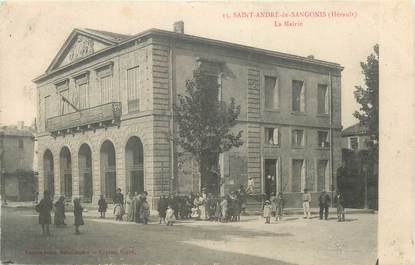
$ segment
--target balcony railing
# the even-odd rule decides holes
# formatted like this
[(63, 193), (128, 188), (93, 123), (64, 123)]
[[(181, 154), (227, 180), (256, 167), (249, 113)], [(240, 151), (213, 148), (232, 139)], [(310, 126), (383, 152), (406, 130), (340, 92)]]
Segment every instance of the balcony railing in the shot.
[(46, 124), (46, 130), (52, 133), (56, 133), (56, 132), (85, 127), (89, 125), (106, 123), (111, 124), (117, 124), (119, 121), (122, 113), (121, 108), (121, 102), (112, 102), (109, 103), (93, 107), (87, 109), (83, 109), (79, 111), (57, 116), (47, 119)]

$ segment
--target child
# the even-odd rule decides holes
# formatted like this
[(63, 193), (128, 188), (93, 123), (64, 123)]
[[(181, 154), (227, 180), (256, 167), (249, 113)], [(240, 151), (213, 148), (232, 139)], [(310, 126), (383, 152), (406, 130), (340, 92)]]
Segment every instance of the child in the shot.
[(105, 200), (103, 195), (100, 195), (100, 198), (98, 202), (98, 206), (99, 206), (98, 210), (100, 213), (100, 218), (105, 218), (105, 214), (107, 209), (107, 202)]
[(83, 216), (82, 217), (83, 208), (80, 203), (80, 202), (79, 198), (75, 198), (73, 202), (74, 204), (74, 216), (75, 234), (80, 234), (79, 227), (80, 225), (84, 225)]
[(271, 210), (270, 201), (268, 200), (266, 200), (264, 204), (264, 208), (263, 213), (264, 217), (266, 220), (265, 224), (270, 224)]
[(122, 207), (121, 203), (116, 203), (114, 207), (114, 214), (116, 218), (115, 220), (118, 221), (122, 221)]
[(171, 206), (172, 205), (169, 205), (166, 212), (166, 225), (169, 226), (173, 226), (173, 222), (174, 223), (176, 219), (175, 216), (174, 211)]

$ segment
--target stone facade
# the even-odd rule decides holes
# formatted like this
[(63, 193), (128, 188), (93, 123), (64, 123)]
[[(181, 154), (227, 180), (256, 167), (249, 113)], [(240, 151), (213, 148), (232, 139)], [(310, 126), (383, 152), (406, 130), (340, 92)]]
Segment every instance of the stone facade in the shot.
[[(134, 191), (131, 187), (132, 183), (147, 191), (154, 204), (159, 195), (174, 192), (182, 194), (200, 190), (200, 180), (195, 163), (189, 156), (177, 157), (177, 148), (168, 140), (168, 135), (175, 133), (174, 115), (172, 115), (172, 106), (178, 94), (183, 94), (186, 80), (191, 79), (194, 69), (203, 66), (212, 66), (220, 77), (222, 101), (228, 102), (232, 96), (242, 108), (235, 131), (242, 130), (244, 145), (221, 156), (222, 192), (226, 192), (247, 184), (249, 176), (255, 181), (254, 191), (258, 194), (281, 191), (285, 193), (288, 205), (299, 206), (302, 189), (307, 187), (317, 194), (320, 188), (330, 190), (337, 185), (333, 182), (335, 169), (341, 165), (341, 65), (313, 59), (279, 53), (172, 32), (153, 29), (134, 36), (121, 35), (115, 40), (109, 33), (89, 30), (75, 30), (45, 73), (34, 80), (38, 90), (39, 193), (50, 186), (47, 176), (53, 177), (54, 196), (64, 194), (68, 184), (63, 179), (70, 175), (72, 196), (84, 196), (85, 190), (84, 183), (92, 183), (92, 200), (94, 201), (110, 187), (104, 183), (114, 182), (105, 175), (106, 146), (113, 145), (115, 153), (115, 185), (125, 191)], [(71, 45), (80, 35), (98, 42), (93, 47), (103, 47), (72, 61), (66, 59), (72, 49)], [(109, 102), (121, 102), (121, 116), (105, 119), (98, 115), (87, 119), (97, 107)], [(278, 106), (274, 108), (265, 107), (265, 84), (268, 77), (276, 78), (278, 89)], [(293, 111), (292, 88), (293, 80), (302, 80), (301, 111)], [(329, 111), (322, 114), (318, 112), (318, 85), (327, 86)], [(88, 108), (81, 108), (79, 77), (87, 76)], [(110, 100), (104, 97), (101, 70), (108, 67), (111, 77)], [(89, 147), (91, 164), (80, 170), (79, 152), (83, 143)], [(278, 143), (270, 144), (266, 138), (270, 129), (278, 130)], [(330, 145), (319, 145), (319, 131), (327, 133)], [(293, 147), (294, 134), (303, 131), (302, 145)], [(327, 162), (323, 179), (318, 177), (319, 160)], [(301, 179), (293, 178), (293, 166), (301, 163)], [(70, 154), (70, 163), (62, 163), (62, 150), (65, 146)], [(143, 177), (143, 183), (138, 184), (130, 179), (134, 172)], [(75, 108), (65, 113), (65, 107), (72, 109), (60, 96), (61, 91)], [(138, 85), (138, 96), (131, 92), (131, 79)], [(137, 77), (130, 77), (129, 70), (137, 67)], [(139, 110), (129, 111), (133, 103), (139, 104)], [(137, 161), (130, 157), (131, 151), (138, 156)], [(66, 84), (64, 90), (59, 89), (60, 84)], [(52, 120), (57, 127), (48, 126)], [(53, 162), (45, 164), (45, 157)], [(270, 181), (265, 174), (272, 175)]]
[(27, 201), (34, 200), (36, 189), (37, 191), (36, 184), (37, 179), (34, 171), (33, 162), (34, 152), (35, 154), (34, 128), (25, 126), (20, 121), (17, 126), (0, 126), (0, 167), (1, 193), (2, 199), (17, 201)]

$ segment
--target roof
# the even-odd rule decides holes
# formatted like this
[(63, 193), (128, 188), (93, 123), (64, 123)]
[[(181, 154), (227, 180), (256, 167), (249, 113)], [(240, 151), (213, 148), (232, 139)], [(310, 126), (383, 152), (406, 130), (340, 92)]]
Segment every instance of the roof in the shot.
[(103, 38), (116, 42), (120, 42), (132, 37), (131, 35), (115, 33), (113, 32), (98, 30), (85, 28), (81, 30), (91, 33), (95, 35), (101, 36)]
[[(281, 59), (319, 66), (340, 71), (344, 69), (340, 64), (316, 59), (312, 57), (307, 57), (258, 48), (229, 42), (186, 34), (152, 28), (132, 36), (128, 35), (93, 29), (74, 29), (67, 39), (64, 45), (55, 57), (45, 73), (32, 80), (37, 83), (52, 74), (79, 63), (110, 50), (141, 38), (153, 35), (161, 36), (176, 39), (197, 42), (220, 47), (238, 50), (245, 52), (264, 55)], [(52, 67), (69, 44), (69, 40), (77, 33), (82, 33), (88, 36), (92, 36), (106, 42), (110, 46), (97, 52), (56, 69), (52, 69)]]
[(367, 135), (368, 133), (368, 128), (367, 126), (360, 123), (358, 123), (346, 128), (341, 132), (341, 136), (344, 137), (362, 135)]
[(15, 136), (30, 137), (34, 137), (34, 129), (31, 127), (24, 126), (23, 129), (18, 129), (17, 126), (1, 126), (0, 129), (0, 135), (9, 136)]

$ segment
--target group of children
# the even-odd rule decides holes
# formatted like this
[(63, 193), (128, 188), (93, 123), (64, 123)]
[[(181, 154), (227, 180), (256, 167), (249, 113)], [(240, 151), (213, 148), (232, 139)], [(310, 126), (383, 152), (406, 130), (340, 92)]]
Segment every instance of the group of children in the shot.
[(271, 217), (275, 217), (275, 221), (277, 221), (281, 220), (283, 214), (284, 202), (283, 196), (281, 192), (276, 197), (274, 192), (268, 201), (267, 199), (264, 203), (263, 211), (263, 215), (265, 219), (265, 224), (270, 224)]

